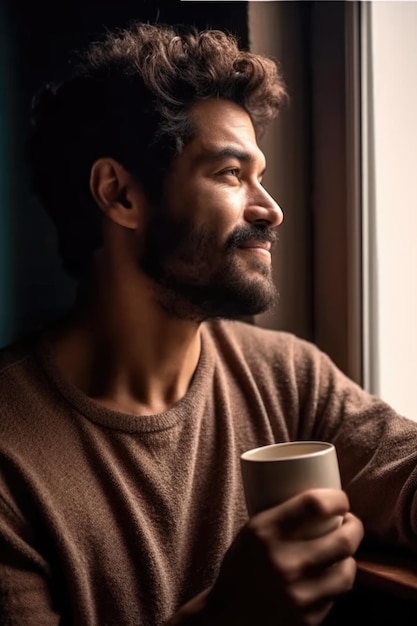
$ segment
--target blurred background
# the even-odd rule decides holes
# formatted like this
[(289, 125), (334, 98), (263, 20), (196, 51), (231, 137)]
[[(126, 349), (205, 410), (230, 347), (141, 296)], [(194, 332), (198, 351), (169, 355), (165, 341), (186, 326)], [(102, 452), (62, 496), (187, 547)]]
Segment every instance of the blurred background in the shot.
[(417, 350), (417, 191), (415, 183), (417, 132), (417, 2), (291, 1), (120, 0), (113, 2), (70, 0), (0, 0), (0, 346), (8, 344), (23, 331), (41, 326), (71, 305), (75, 286), (60, 268), (53, 228), (29, 192), (24, 150), (31, 98), (43, 81), (58, 79), (65, 73), (68, 53), (101, 36), (108, 29), (125, 26), (135, 20), (225, 29), (235, 34), (243, 47), (272, 56), (280, 62), (291, 100), (261, 142), (269, 163), (265, 184), (283, 208), (285, 218), (273, 267), (280, 294), (279, 307), (255, 320), (259, 325), (293, 332), (320, 345), (349, 376), (405, 414), (417, 420), (416, 378), (414, 361)]

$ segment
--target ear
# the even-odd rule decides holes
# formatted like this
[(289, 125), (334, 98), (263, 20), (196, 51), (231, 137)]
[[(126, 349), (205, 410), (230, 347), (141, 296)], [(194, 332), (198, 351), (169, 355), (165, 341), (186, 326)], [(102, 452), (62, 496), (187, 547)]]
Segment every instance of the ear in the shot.
[(139, 185), (132, 176), (118, 162), (111, 158), (100, 158), (92, 165), (90, 176), (90, 190), (96, 202), (105, 215), (111, 220), (119, 225), (129, 229), (137, 229), (141, 222), (142, 208), (142, 204), (145, 200), (144, 194)]

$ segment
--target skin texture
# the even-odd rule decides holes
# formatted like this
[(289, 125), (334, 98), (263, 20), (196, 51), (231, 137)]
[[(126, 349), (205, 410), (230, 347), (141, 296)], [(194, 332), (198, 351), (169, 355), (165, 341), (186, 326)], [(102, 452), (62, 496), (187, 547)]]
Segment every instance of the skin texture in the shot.
[[(175, 160), (164, 184), (161, 207), (151, 206), (137, 180), (113, 159), (99, 159), (92, 167), (90, 182), (91, 192), (103, 214), (103, 245), (96, 255), (88, 300), (75, 318), (55, 336), (57, 358), (63, 373), (75, 385), (104, 406), (139, 415), (157, 413), (169, 408), (185, 394), (198, 362), (200, 347), (199, 322), (208, 316), (231, 313), (245, 315), (261, 302), (265, 308), (275, 299), (275, 288), (272, 281), (270, 253), (267, 249), (276, 238), (275, 229), (283, 220), (282, 211), (260, 183), (266, 160), (257, 145), (254, 130), (248, 114), (233, 102), (210, 100), (196, 104), (192, 113), (197, 135)], [(189, 242), (189, 232), (197, 233), (197, 244)], [(213, 152), (230, 151), (221, 157), (213, 158)], [(158, 225), (163, 238), (152, 235)], [(231, 150), (242, 153), (240, 158), (230, 156)], [(155, 259), (150, 271), (150, 255)]]
[[(89, 186), (103, 217), (103, 244), (96, 254), (88, 298), (72, 318), (51, 336), (62, 375), (100, 405), (138, 416), (163, 412), (181, 399), (187, 391), (200, 355), (200, 321), (213, 315), (247, 314), (257, 301), (261, 310), (273, 302), (275, 294), (271, 273), (270, 247), (276, 239), (275, 230), (284, 219), (280, 208), (261, 185), (266, 160), (258, 147), (249, 114), (233, 102), (209, 100), (195, 104), (192, 113), (196, 135), (175, 160), (163, 185), (162, 201), (158, 207), (151, 206), (136, 179), (112, 158), (101, 158), (93, 164)], [(337, 490), (318, 490), (300, 495), (279, 506), (254, 516), (241, 530), (226, 555), (214, 586), (189, 602), (169, 622), (170, 626), (178, 624), (316, 625), (327, 615), (335, 598), (352, 587), (355, 574), (354, 555), (363, 536), (362, 523), (350, 513), (346, 494)], [(335, 515), (342, 515), (344, 524), (327, 535), (311, 540), (303, 536), (303, 527)]]
[[(315, 626), (321, 623), (330, 611), (335, 598), (351, 589), (356, 571), (356, 565), (353, 556), (363, 537), (363, 528), (358, 519), (348, 512), (349, 504), (345, 493), (339, 490), (327, 489), (319, 489), (305, 492), (278, 506), (254, 516), (241, 531), (225, 556), (219, 576), (212, 589), (205, 592), (185, 605), (166, 625), (188, 624), (223, 625), (230, 624), (272, 626), (278, 624)], [(302, 528), (339, 513), (344, 519), (342, 526), (326, 535), (313, 539), (305, 539)]]
[(159, 302), (173, 314), (198, 320), (218, 316), (235, 318), (239, 316), (254, 314), (266, 309), (274, 302), (276, 290), (272, 280), (270, 250), (276, 239), (275, 227), (281, 223), (283, 218), (281, 209), (262, 186), (262, 177), (265, 167), (265, 158), (257, 146), (255, 134), (247, 113), (237, 105), (224, 101), (204, 101), (193, 108), (194, 125), (199, 129), (196, 137), (174, 162), (166, 180), (162, 202), (162, 210), (151, 212), (140, 265), (157, 283)]

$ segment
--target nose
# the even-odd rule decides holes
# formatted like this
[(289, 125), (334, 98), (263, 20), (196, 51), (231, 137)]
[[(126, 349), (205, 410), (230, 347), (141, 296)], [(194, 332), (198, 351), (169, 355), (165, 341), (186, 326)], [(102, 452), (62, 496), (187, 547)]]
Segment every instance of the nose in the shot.
[(259, 184), (256, 195), (249, 201), (244, 214), (245, 219), (250, 223), (262, 224), (271, 227), (276, 227), (280, 225), (284, 218), (283, 212), (281, 208), (268, 192)]

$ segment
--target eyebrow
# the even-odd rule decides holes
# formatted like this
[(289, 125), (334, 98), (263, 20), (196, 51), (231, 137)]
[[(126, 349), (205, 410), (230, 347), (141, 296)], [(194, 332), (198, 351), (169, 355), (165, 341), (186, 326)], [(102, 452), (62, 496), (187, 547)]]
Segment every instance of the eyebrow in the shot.
[[(257, 159), (254, 155), (246, 151), (231, 147), (225, 147), (218, 149), (209, 149), (205, 150), (201, 156), (201, 160), (218, 161), (229, 158), (234, 158), (242, 162), (249, 163), (255, 163)], [(264, 173), (265, 169), (261, 172)]]
[(235, 158), (241, 161), (247, 162), (251, 162), (255, 161), (255, 157), (248, 152), (236, 148), (228, 147), (218, 149), (209, 149), (205, 151), (203, 155), (203, 159), (215, 160), (219, 160), (227, 158)]

